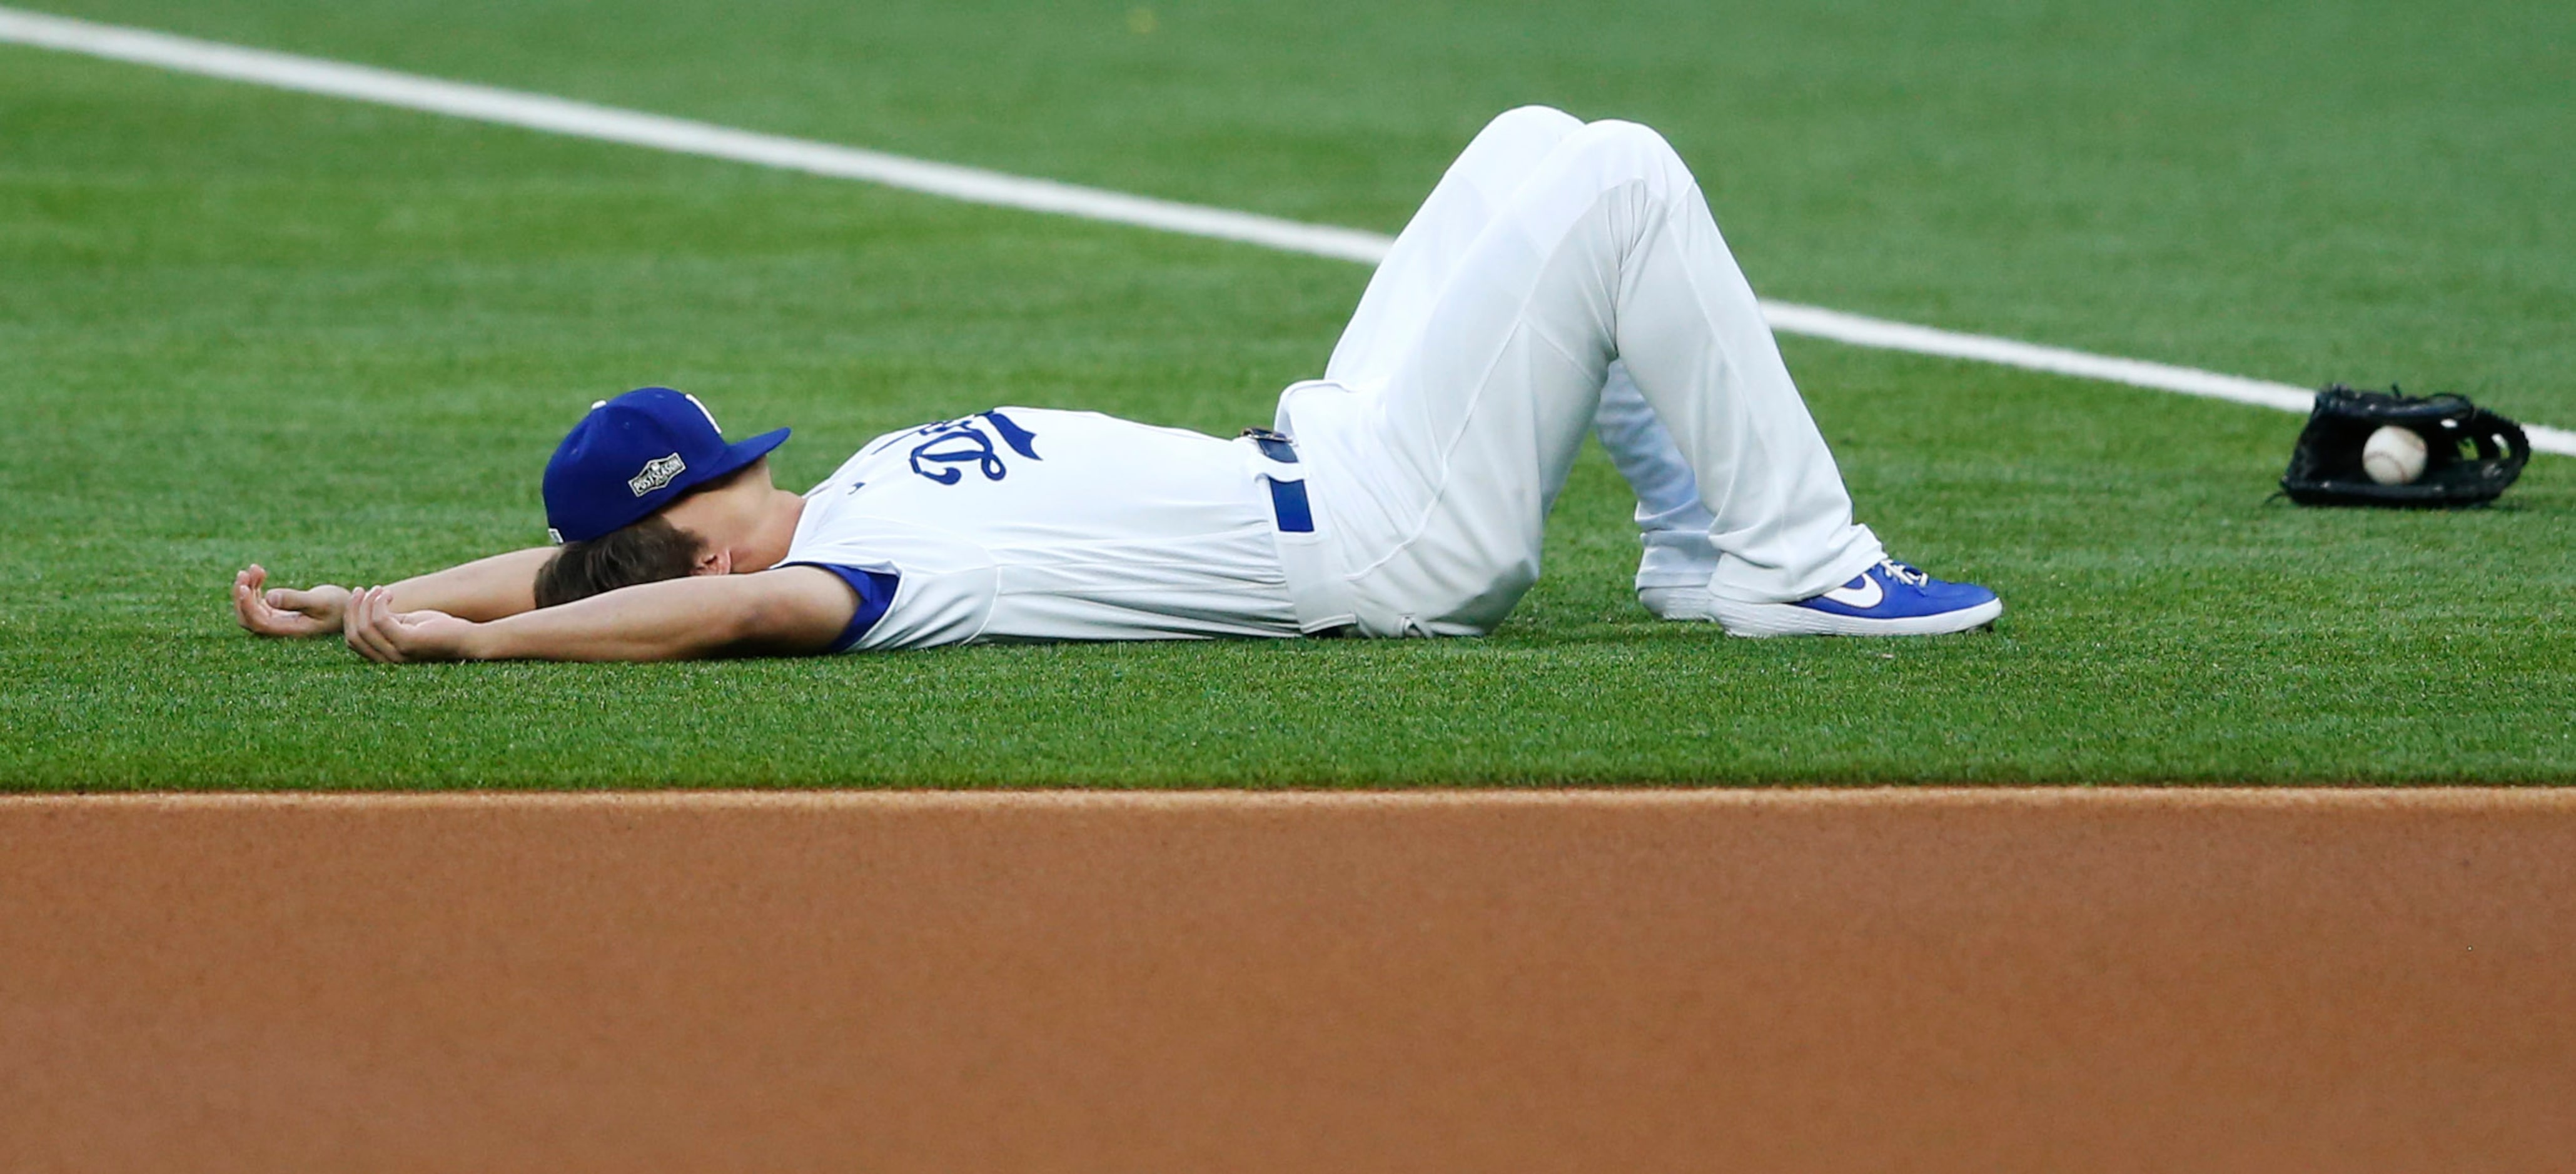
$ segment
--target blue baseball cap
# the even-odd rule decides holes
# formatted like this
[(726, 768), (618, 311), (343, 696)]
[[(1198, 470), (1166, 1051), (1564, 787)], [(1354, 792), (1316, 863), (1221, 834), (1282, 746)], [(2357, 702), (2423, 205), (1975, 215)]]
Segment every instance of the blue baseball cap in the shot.
[(627, 526), (661, 509), (697, 487), (722, 478), (758, 460), (789, 438), (785, 427), (729, 446), (711, 414), (695, 397), (669, 388), (647, 387), (596, 403), (559, 445), (544, 472), (543, 489), (550, 535), (558, 543), (591, 540)]

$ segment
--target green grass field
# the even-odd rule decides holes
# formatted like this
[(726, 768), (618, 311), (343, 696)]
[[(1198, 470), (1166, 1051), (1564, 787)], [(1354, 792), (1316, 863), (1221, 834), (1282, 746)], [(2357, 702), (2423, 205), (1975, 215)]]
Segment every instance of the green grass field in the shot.
[[(1442, 785), (1488, 782), (2576, 782), (2576, 461), (2542, 455), (2499, 508), (2453, 514), (2305, 511), (2268, 499), (2299, 420), (2274, 412), (1982, 366), (1786, 340), (1789, 358), (1870, 522), (1903, 558), (1997, 588), (2010, 608), (1997, 633), (1922, 641), (1751, 642), (1651, 620), (1633, 602), (1625, 488), (1593, 452), (1559, 506), (1545, 579), (1501, 633), (1482, 641), (1003, 647), (815, 660), (655, 666), (369, 666), (332, 642), (261, 643), (232, 627), (224, 595), (235, 567), (262, 560), (286, 582), (375, 583), (543, 537), (537, 470), (590, 400), (654, 382), (697, 391), (737, 434), (793, 423), (780, 481), (810, 483), (876, 432), (1003, 403), (1087, 407), (1223, 433), (1267, 420), (1278, 388), (1317, 371), (1368, 274), (1363, 268), (0, 46), (0, 398), (15, 435), (0, 451), (0, 785), (21, 789), (699, 785)], [(1087, 3), (765, 4), (45, 0), (49, 10), (1248, 210), (1391, 232), (1483, 119), (1525, 101), (1656, 124), (1695, 165), (1757, 289), (1781, 299), (2275, 379), (2464, 391), (2528, 421), (2576, 425), (2576, 13), (2532, 4), (2218, 3), (1251, 5)]]

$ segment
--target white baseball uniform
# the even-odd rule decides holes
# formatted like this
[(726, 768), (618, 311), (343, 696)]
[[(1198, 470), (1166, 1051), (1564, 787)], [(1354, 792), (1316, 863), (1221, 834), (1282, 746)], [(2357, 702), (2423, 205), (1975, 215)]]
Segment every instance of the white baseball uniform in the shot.
[(1261, 474), (1275, 463), (1249, 438), (1233, 441), (1086, 412), (1008, 407), (877, 437), (809, 494), (785, 563), (835, 568), (861, 594), (862, 610), (839, 648), (870, 650), (995, 641), (1159, 639), (1300, 634), (1278, 548), (1279, 506)]
[(1535, 106), (1496, 118), (1446, 175), (1375, 275), (1323, 378), (1287, 389), (1276, 417), (1296, 448), (1226, 440), (1084, 413), (1008, 408), (878, 438), (811, 494), (787, 561), (836, 567), (863, 602), (844, 647), (879, 649), (974, 641), (1279, 636), (1347, 627), (1375, 636), (1482, 634), (1499, 624), (1539, 574), (1543, 522), (1596, 415), (1603, 441), (1640, 495), (1639, 524), (1715, 553), (1697, 565), (1713, 595), (1759, 603), (1803, 599), (1845, 582), (1884, 557), (1876, 537), (1855, 522), (1837, 470), (1690, 173), (1659, 135), (1633, 123), (1585, 123)]

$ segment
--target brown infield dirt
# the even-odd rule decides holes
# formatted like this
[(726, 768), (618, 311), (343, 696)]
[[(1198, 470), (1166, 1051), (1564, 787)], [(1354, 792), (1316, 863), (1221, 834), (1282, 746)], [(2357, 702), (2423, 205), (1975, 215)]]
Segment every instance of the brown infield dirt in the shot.
[(889, 793), (0, 798), (0, 1169), (36, 1170), (1717, 1171), (2538, 1171), (2576, 1168), (2576, 791), (2271, 791), (1950, 790), (1328, 794)]

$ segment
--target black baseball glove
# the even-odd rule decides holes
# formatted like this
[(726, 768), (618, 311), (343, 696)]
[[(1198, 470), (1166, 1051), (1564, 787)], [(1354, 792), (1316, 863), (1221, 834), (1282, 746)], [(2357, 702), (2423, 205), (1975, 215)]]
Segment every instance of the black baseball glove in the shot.
[[(2393, 385), (2388, 393), (2357, 390), (2336, 383), (2319, 392), (2280, 485), (2290, 499), (2303, 505), (2466, 506), (2491, 502), (2515, 481), (2529, 456), (2528, 440), (2519, 424), (2454, 394), (2419, 397), (2403, 395)], [(2426, 441), (2427, 457), (2423, 473), (2408, 484), (2378, 484), (2363, 468), (2364, 445), (2372, 434), (2383, 426), (2405, 427)]]

